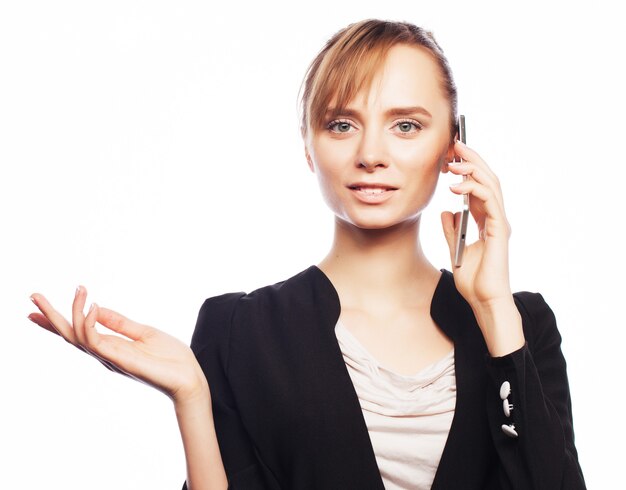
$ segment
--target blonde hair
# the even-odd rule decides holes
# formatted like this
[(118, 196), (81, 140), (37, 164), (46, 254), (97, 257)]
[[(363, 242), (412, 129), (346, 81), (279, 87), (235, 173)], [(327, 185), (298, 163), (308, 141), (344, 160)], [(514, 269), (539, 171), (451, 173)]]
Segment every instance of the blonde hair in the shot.
[(389, 48), (397, 44), (404, 44), (416, 46), (426, 49), (440, 68), (440, 79), (443, 91), (450, 104), (450, 131), (452, 140), (456, 132), (457, 100), (457, 91), (450, 66), (441, 48), (430, 31), (409, 23), (368, 19), (347, 26), (332, 36), (308, 67), (303, 83), (304, 87), (300, 103), (302, 136), (306, 139), (310, 131), (314, 132), (322, 128), (330, 102), (335, 98), (335, 109), (341, 111), (362, 89), (369, 90), (373, 79), (382, 66)]

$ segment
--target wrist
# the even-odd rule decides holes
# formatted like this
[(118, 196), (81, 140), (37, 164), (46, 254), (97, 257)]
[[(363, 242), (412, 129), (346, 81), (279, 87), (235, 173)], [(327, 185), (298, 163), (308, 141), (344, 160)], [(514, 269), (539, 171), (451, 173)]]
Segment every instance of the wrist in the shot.
[(505, 294), (497, 298), (493, 298), (485, 301), (478, 301), (470, 302), (470, 306), (474, 312), (487, 316), (494, 316), (502, 314), (504, 312), (509, 312), (513, 310), (517, 311), (517, 309), (512, 294)]
[(492, 357), (501, 357), (509, 354), (523, 347), (525, 340), (522, 325), (522, 320), (512, 296), (477, 305), (471, 305), (476, 319), (485, 339), (489, 352)]
[(180, 388), (171, 398), (177, 410), (190, 406), (195, 406), (203, 403), (210, 402), (211, 399), (209, 386), (206, 379), (203, 375), (202, 377)]

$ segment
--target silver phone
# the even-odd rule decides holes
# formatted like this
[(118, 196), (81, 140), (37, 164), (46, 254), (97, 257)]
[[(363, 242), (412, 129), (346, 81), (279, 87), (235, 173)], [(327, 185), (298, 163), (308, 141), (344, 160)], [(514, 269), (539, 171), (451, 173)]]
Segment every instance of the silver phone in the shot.
[[(466, 239), (467, 227), (469, 216), (469, 194), (463, 194), (463, 203), (460, 216), (460, 222), (457, 229), (456, 238), (455, 258), (454, 263), (455, 267), (460, 267), (462, 264), (464, 248)], [(459, 135), (459, 139), (462, 143), (466, 143), (466, 130), (465, 115), (459, 115), (457, 123), (457, 130)], [(462, 180), (467, 180), (468, 176), (464, 175)]]

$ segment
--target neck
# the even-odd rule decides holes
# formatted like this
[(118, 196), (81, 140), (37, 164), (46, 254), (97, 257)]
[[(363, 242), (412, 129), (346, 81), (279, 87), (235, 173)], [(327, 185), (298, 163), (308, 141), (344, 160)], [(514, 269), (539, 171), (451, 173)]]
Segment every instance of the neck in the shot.
[(393, 227), (382, 229), (362, 229), (335, 217), (335, 230), (333, 243), (330, 252), (319, 265), (320, 269), (330, 278), (339, 293), (343, 306), (353, 308), (365, 308), (374, 303), (419, 305), (424, 301), (430, 301), (433, 287), (440, 273), (424, 256), (419, 239), (420, 216), (416, 220), (404, 222)]

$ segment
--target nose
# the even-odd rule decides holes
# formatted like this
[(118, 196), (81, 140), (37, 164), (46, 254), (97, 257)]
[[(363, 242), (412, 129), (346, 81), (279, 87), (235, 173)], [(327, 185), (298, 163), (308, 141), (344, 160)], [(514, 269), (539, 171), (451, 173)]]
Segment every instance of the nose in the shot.
[(376, 162), (365, 161), (361, 160), (363, 161), (359, 161), (357, 166), (360, 168), (364, 168), (369, 172), (373, 171), (376, 167), (384, 167), (388, 166), (383, 162), (375, 163)]
[(378, 166), (383, 168), (388, 166), (388, 155), (385, 148), (383, 139), (380, 134), (373, 130), (363, 130), (362, 137), (357, 151), (356, 160), (356, 164), (358, 168), (364, 168), (369, 172), (373, 172)]

